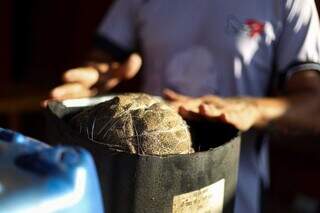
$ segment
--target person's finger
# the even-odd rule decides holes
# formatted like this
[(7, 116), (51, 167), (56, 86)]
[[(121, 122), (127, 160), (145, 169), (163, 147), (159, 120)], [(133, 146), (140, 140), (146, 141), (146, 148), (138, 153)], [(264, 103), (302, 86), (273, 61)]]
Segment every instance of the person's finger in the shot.
[(243, 110), (241, 111), (237, 110), (231, 111), (233, 110), (229, 110), (224, 112), (223, 112), (221, 116), (221, 120), (226, 123), (230, 124), (234, 126), (238, 129), (242, 131), (246, 131), (251, 128), (254, 124), (257, 117), (256, 116), (255, 112), (250, 110)]
[(103, 90), (110, 90), (116, 86), (123, 80), (128, 80), (132, 78), (136, 75), (140, 68), (142, 63), (141, 57), (137, 54), (131, 54), (128, 59), (124, 64), (120, 64), (116, 62), (110, 64), (110, 66), (107, 72), (101, 74), (100, 76), (99, 83), (95, 86), (98, 88), (103, 85)]
[(95, 93), (95, 91), (89, 89), (83, 85), (79, 83), (68, 83), (70, 84), (65, 84), (61, 86), (59, 86), (55, 88), (51, 91), (50, 96), (51, 99), (60, 100), (75, 98), (80, 98), (93, 96)]
[(88, 88), (95, 84), (98, 81), (99, 77), (99, 73), (95, 68), (91, 67), (82, 67), (78, 68), (72, 69), (64, 73), (63, 77), (63, 81), (69, 83), (78, 83), (82, 84), (86, 87)]
[(125, 63), (119, 66), (119, 68), (117, 71), (117, 73), (121, 76), (117, 76), (122, 80), (122, 79), (127, 80), (133, 78), (138, 72), (142, 65), (142, 60), (139, 54), (135, 53), (131, 54)]
[(166, 88), (166, 89), (163, 90), (163, 96), (166, 100), (171, 101), (176, 101), (180, 99), (178, 98), (176, 93), (175, 92), (171, 90)]
[(238, 129), (239, 130), (244, 131), (248, 130), (251, 126), (250, 123), (244, 120), (241, 120), (241, 118), (237, 117), (237, 115), (233, 113), (224, 113), (223, 115), (222, 113), (221, 120), (224, 122), (232, 125)]
[(107, 79), (105, 83), (105, 88), (106, 90), (110, 90), (119, 84), (121, 81), (119, 78), (115, 77), (110, 77), (112, 78)]
[(106, 63), (99, 63), (95, 64), (95, 67), (99, 69), (97, 70), (101, 73), (105, 73), (109, 71), (109, 65)]
[(199, 113), (205, 117), (207, 117), (209, 119), (216, 119), (221, 117), (222, 113), (222, 111), (214, 106), (209, 105), (205, 104), (200, 104), (199, 107)]
[(201, 115), (197, 112), (196, 112), (189, 110), (186, 108), (182, 106), (180, 106), (178, 111), (182, 118), (186, 119), (187, 120), (198, 120), (203, 119), (202, 115)]
[(242, 119), (241, 114), (232, 111), (230, 112), (225, 112), (215, 107), (210, 105), (203, 104), (199, 106), (199, 110), (200, 114), (207, 118), (207, 119), (212, 120), (218, 121), (232, 125), (236, 128), (243, 131), (248, 129), (249, 127), (250, 129), (250, 122), (246, 122), (248, 121)]
[(166, 100), (171, 101), (182, 101), (189, 100), (190, 98), (190, 97), (182, 95), (178, 93), (174, 92), (174, 91), (167, 88), (163, 90), (163, 96)]
[(222, 108), (228, 105), (227, 101), (224, 99), (220, 97), (211, 95), (209, 95), (201, 97), (201, 101), (202, 100), (204, 104), (213, 105), (217, 108)]

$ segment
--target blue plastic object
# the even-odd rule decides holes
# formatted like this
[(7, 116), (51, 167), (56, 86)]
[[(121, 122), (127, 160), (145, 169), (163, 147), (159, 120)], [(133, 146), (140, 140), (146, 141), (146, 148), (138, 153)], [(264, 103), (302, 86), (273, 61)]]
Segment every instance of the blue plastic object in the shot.
[(98, 179), (93, 161), (89, 153), (83, 149), (67, 146), (50, 147), (43, 143), (16, 132), (0, 128), (0, 212), (11, 213), (21, 212), (26, 213), (43, 212), (82, 213), (99, 213), (103, 212), (103, 207), (101, 194)]

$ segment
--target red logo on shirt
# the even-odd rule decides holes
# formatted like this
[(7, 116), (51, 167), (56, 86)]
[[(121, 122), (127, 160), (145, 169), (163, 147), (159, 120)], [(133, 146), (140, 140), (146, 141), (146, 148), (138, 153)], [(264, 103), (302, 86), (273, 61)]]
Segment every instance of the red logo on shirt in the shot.
[(242, 32), (246, 33), (249, 37), (254, 38), (254, 37), (262, 35), (262, 34), (264, 31), (265, 27), (265, 23), (262, 22), (254, 19), (247, 19), (244, 23), (234, 16), (230, 16), (228, 19), (227, 24), (227, 29), (229, 33), (237, 33)]
[(248, 33), (250, 37), (254, 37), (258, 35), (261, 35), (264, 31), (265, 24), (256, 20), (252, 19), (248, 19), (245, 23), (245, 24), (248, 29), (247, 28), (248, 32)]

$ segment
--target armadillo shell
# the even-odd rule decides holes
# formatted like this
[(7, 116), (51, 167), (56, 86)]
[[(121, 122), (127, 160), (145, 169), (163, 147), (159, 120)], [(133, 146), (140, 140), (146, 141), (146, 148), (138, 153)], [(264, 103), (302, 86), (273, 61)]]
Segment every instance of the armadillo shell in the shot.
[(89, 139), (93, 142), (105, 145), (110, 148), (117, 150), (135, 154), (148, 155), (188, 154), (194, 152), (192, 145), (190, 133), (187, 125), (180, 115), (159, 99), (145, 94), (137, 93), (130, 93), (117, 96), (110, 100), (85, 109), (76, 115), (71, 119), (71, 123), (81, 134)]

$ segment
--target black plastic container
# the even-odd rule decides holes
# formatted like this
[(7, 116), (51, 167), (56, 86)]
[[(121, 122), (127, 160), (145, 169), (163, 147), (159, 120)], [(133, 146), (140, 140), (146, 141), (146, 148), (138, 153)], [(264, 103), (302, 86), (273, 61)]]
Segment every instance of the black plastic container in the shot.
[(195, 148), (202, 150), (193, 154), (160, 156), (143, 156), (114, 151), (104, 146), (93, 142), (81, 136), (68, 125), (68, 119), (85, 105), (100, 102), (109, 98), (104, 97), (99, 99), (87, 99), (65, 102), (50, 102), (48, 106), (47, 121), (48, 139), (49, 143), (57, 143), (79, 145), (89, 150), (94, 158), (98, 172), (103, 193), (105, 210), (109, 213), (128, 212), (146, 212), (150, 213), (163, 212), (173, 212), (177, 213), (196, 212), (216, 213), (221, 212), (228, 213), (233, 211), (234, 205), (240, 147), (240, 137), (237, 130), (230, 126), (210, 122), (195, 122), (189, 123)]

